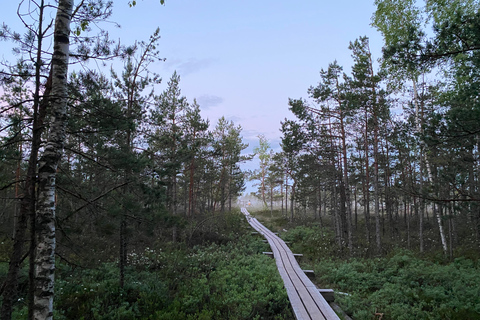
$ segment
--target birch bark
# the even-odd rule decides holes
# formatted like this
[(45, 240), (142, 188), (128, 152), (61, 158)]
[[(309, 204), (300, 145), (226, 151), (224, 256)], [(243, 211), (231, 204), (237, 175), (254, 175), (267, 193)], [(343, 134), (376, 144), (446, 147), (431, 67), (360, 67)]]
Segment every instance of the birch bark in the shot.
[(67, 92), (67, 79), (69, 55), (69, 48), (70, 26), (74, 0), (59, 0), (55, 22), (54, 41), (54, 49), (52, 61), (52, 93), (50, 99), (53, 119), (50, 127), (49, 138), (39, 162), (39, 181), (38, 192), (39, 192), (36, 223), (37, 229), (37, 239), (35, 263), (35, 286), (33, 319), (53, 319), (54, 276), (55, 268), (55, 182), (57, 169), (63, 150), (65, 135)]
[(28, 223), (28, 217), (34, 220), (35, 209), (36, 171), (37, 167), (38, 153), (40, 145), (40, 139), (43, 129), (43, 121), (45, 116), (46, 98), (49, 94), (51, 86), (50, 80), (45, 85), (45, 91), (41, 102), (40, 93), (41, 81), (40, 81), (42, 61), (42, 46), (44, 33), (43, 22), (43, 17), (45, 8), (44, 1), (40, 1), (38, 8), (39, 18), (38, 18), (36, 63), (35, 74), (35, 86), (33, 107), (32, 140), (27, 172), (25, 179), (25, 192), (20, 205), (20, 209), (14, 229), (14, 245), (11, 255), (7, 277), (4, 283), (3, 301), (0, 313), (0, 319), (7, 320), (11, 319), (14, 302), (17, 298), (18, 276), (21, 266)]
[[(412, 79), (414, 92), (414, 102), (416, 110), (416, 129), (417, 133), (422, 134), (423, 132), (420, 110), (419, 99), (416, 81), (415, 79)], [(437, 223), (439, 227), (439, 230), (442, 246), (445, 256), (447, 255), (448, 249), (444, 230), (440, 215), (437, 211), (434, 204), (433, 209), (434, 216), (436, 217)], [(433, 186), (434, 181), (430, 163), (427, 155), (424, 150), (424, 143), (422, 139), (420, 142), (420, 156), (425, 164), (427, 171), (427, 176), (429, 181)], [(423, 226), (423, 219), (422, 221), (422, 228)]]

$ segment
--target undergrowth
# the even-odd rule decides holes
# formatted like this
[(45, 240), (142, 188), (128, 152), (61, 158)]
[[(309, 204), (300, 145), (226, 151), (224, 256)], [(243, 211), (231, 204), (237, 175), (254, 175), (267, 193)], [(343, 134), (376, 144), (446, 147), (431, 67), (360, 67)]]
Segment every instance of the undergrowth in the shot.
[(378, 319), (381, 314), (383, 320), (403, 320), (472, 319), (480, 319), (480, 260), (461, 257), (450, 261), (432, 253), (422, 257), (412, 251), (399, 249), (383, 257), (371, 258), (346, 258), (338, 253), (332, 233), (317, 226), (298, 226), (283, 233), (282, 238), (290, 243), (293, 252), (304, 254), (305, 258), (301, 264), (306, 268), (314, 268), (318, 287), (335, 289), (337, 301), (344, 311), (356, 320)]
[[(238, 319), (293, 319), (292, 313), (286, 292), (273, 260), (261, 254), (267, 247), (260, 239), (249, 234), (250, 229), (238, 226), (245, 223), (243, 216), (227, 218), (235, 221), (236, 228), (230, 228), (229, 223), (224, 223), (222, 228), (211, 227), (207, 239), (213, 239), (215, 234), (219, 241), (188, 241), (181, 243), (158, 243), (142, 250), (132, 251), (129, 255), (124, 289), (119, 287), (118, 263), (99, 261), (96, 268), (81, 268), (57, 262), (55, 290), (55, 320), (80, 319), (106, 320), (111, 319), (177, 320)], [(16, 306), (13, 319), (27, 319), (27, 305), (21, 300)], [(197, 228), (195, 232), (205, 234), (205, 222), (201, 229)]]
[(343, 309), (357, 320), (372, 319), (375, 313), (383, 313), (383, 320), (393, 319), (397, 320), (422, 319), (480, 319), (480, 266), (478, 261), (461, 258), (447, 264), (441, 264), (418, 258), (409, 251), (401, 251), (391, 257), (372, 259), (355, 259), (344, 261), (331, 259), (315, 262), (315, 269), (318, 280), (323, 286), (327, 285), (343, 293), (336, 296)]

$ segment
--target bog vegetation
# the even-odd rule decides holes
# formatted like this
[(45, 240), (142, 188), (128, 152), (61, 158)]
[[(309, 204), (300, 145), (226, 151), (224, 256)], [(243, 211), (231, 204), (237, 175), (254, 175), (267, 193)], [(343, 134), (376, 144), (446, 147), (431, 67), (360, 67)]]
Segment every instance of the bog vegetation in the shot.
[[(304, 262), (317, 269), (319, 285), (330, 286), (345, 293), (337, 296), (343, 308), (357, 319), (370, 319), (383, 314), (383, 319), (480, 319), (478, 264), (480, 241), (480, 2), (475, 0), (451, 1), (376, 0), (371, 23), (384, 37), (383, 54), (372, 52), (366, 35), (351, 41), (352, 70), (346, 71), (336, 60), (320, 71), (319, 82), (307, 89), (308, 97), (288, 100), (292, 118), (281, 123), (281, 151), (273, 151), (265, 136), (259, 135), (259, 146), (254, 149), (260, 165), (254, 172), (243, 172), (240, 165), (254, 156), (245, 154), (241, 127), (221, 117), (215, 125), (202, 117), (199, 103), (182, 95), (179, 74), (167, 75), (167, 88), (159, 94), (153, 90), (164, 76), (151, 72), (153, 63), (163, 61), (159, 28), (150, 37), (125, 46), (108, 38), (108, 21), (113, 9), (113, 1), (20, 1), (18, 13), (25, 29), (13, 30), (4, 24), (0, 29), (0, 38), (15, 55), (0, 68), (0, 243), (1, 319), (43, 318), (79, 319), (289, 319), (292, 315), (273, 262), (258, 254), (264, 246), (245, 232), (245, 224), (234, 208), (248, 178), (257, 181), (256, 195), (266, 211), (260, 214), (269, 227), (284, 230), (296, 249), (310, 258)], [(113, 70), (72, 68), (90, 61), (117, 61)]]
[[(443, 255), (440, 244), (436, 248), (430, 247), (422, 254), (417, 250), (407, 249), (407, 243), (399, 239), (389, 238), (385, 240), (385, 255), (372, 257), (367, 254), (364, 246), (360, 245), (355, 249), (356, 253), (353, 257), (349, 252), (336, 244), (332, 230), (334, 223), (330, 217), (321, 221), (308, 217), (290, 223), (280, 211), (273, 211), (273, 217), (269, 211), (255, 212), (257, 217), (272, 229), (280, 232), (282, 238), (288, 242), (293, 252), (304, 254), (299, 264), (305, 269), (313, 269), (316, 275), (314, 282), (318, 288), (334, 288), (336, 301), (348, 316), (358, 320), (378, 319), (381, 315), (381, 319), (480, 319), (480, 303), (478, 299), (480, 292), (480, 267), (478, 251), (467, 244), (459, 244), (454, 254), (457, 258), (447, 258)], [(399, 231), (405, 234), (406, 230), (405, 225), (399, 224)]]
[[(292, 314), (287, 296), (273, 260), (261, 254), (268, 246), (250, 234), (250, 230), (240, 213), (236, 212), (219, 217), (214, 220), (193, 222), (188, 226), (195, 229), (195, 239), (190, 241), (187, 230), (179, 232), (182, 242), (165, 244), (160, 237), (148, 247), (141, 247), (137, 250), (132, 250), (128, 253), (124, 287), (121, 287), (118, 278), (118, 261), (105, 259), (91, 261), (91, 265), (78, 265), (71, 262), (59, 259), (56, 274), (55, 319), (205, 319), (292, 319)], [(26, 293), (24, 289), (19, 296), (19, 302), (13, 314), (13, 319), (23, 319), (27, 317)], [(94, 259), (113, 253), (103, 248), (97, 247), (98, 252)], [(20, 286), (27, 287), (28, 278), (22, 274)]]

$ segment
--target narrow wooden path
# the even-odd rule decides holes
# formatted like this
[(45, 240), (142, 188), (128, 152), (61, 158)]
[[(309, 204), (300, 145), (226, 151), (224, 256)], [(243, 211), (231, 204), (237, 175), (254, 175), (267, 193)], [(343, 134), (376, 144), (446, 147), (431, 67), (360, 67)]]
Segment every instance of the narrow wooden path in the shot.
[(285, 243), (285, 242), (264, 226), (255, 218), (250, 215), (246, 208), (242, 208), (242, 212), (251, 226), (266, 238), (272, 250), (276, 263), (277, 267), (282, 278), (291, 304), (296, 317), (299, 320), (309, 319), (314, 320), (341, 320), (320, 293), (317, 288), (301, 269), (292, 252)]

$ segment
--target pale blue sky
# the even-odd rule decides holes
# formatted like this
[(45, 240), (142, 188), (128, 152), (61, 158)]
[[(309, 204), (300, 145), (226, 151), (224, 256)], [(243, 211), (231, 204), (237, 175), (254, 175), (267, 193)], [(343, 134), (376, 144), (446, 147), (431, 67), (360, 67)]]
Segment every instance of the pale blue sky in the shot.
[[(286, 117), (291, 117), (288, 107), (288, 98), (307, 98), (307, 88), (318, 83), (320, 70), (336, 59), (347, 71), (352, 62), (348, 48), (349, 42), (363, 35), (370, 37), (372, 54), (376, 60), (381, 54), (381, 35), (369, 25), (374, 9), (373, 1), (351, 0), (323, 1), (305, 0), (295, 1), (275, 0), (246, 0), (242, 1), (224, 0), (167, 0), (163, 7), (158, 0), (138, 0), (135, 8), (129, 8), (127, 0), (115, 1), (114, 14), (111, 19), (121, 25), (120, 30), (109, 24), (102, 26), (110, 30), (113, 39), (120, 38), (123, 44), (130, 44), (137, 40), (147, 40), (157, 27), (161, 29), (160, 54), (168, 60), (151, 66), (152, 71), (159, 73), (163, 79), (163, 87), (157, 88), (159, 94), (175, 69), (180, 74), (182, 92), (191, 102), (195, 97), (201, 106), (203, 117), (210, 119), (212, 127), (222, 115), (242, 126), (244, 141), (250, 144), (249, 151), (258, 144), (257, 135), (264, 134), (275, 150), (279, 150), (280, 122)], [(1, 20), (15, 26), (17, 1), (2, 0)]]
[(264, 134), (271, 142), (272, 147), (278, 148), (280, 121), (290, 116), (288, 109), (288, 98), (307, 97), (307, 88), (318, 83), (320, 68), (327, 68), (329, 63), (335, 60), (347, 68), (352, 64), (348, 48), (349, 42), (364, 34), (370, 37), (374, 59), (381, 55), (381, 37), (377, 31), (370, 27), (370, 19), (375, 9), (372, 1), (351, 0), (321, 1), (248, 0), (244, 1), (218, 0), (195, 1), (191, 0), (166, 0), (165, 6), (161, 6), (158, 0), (139, 0), (135, 8), (128, 8), (118, 0), (113, 19), (122, 25), (120, 34), (124, 42), (135, 39), (147, 39), (157, 26), (161, 29), (160, 51), (167, 61), (153, 67), (162, 75), (165, 84), (174, 70), (180, 74), (182, 93), (191, 101), (196, 97), (201, 106), (203, 115), (213, 123), (222, 115), (243, 126), (245, 139), (252, 146), (258, 142), (257, 135)]

